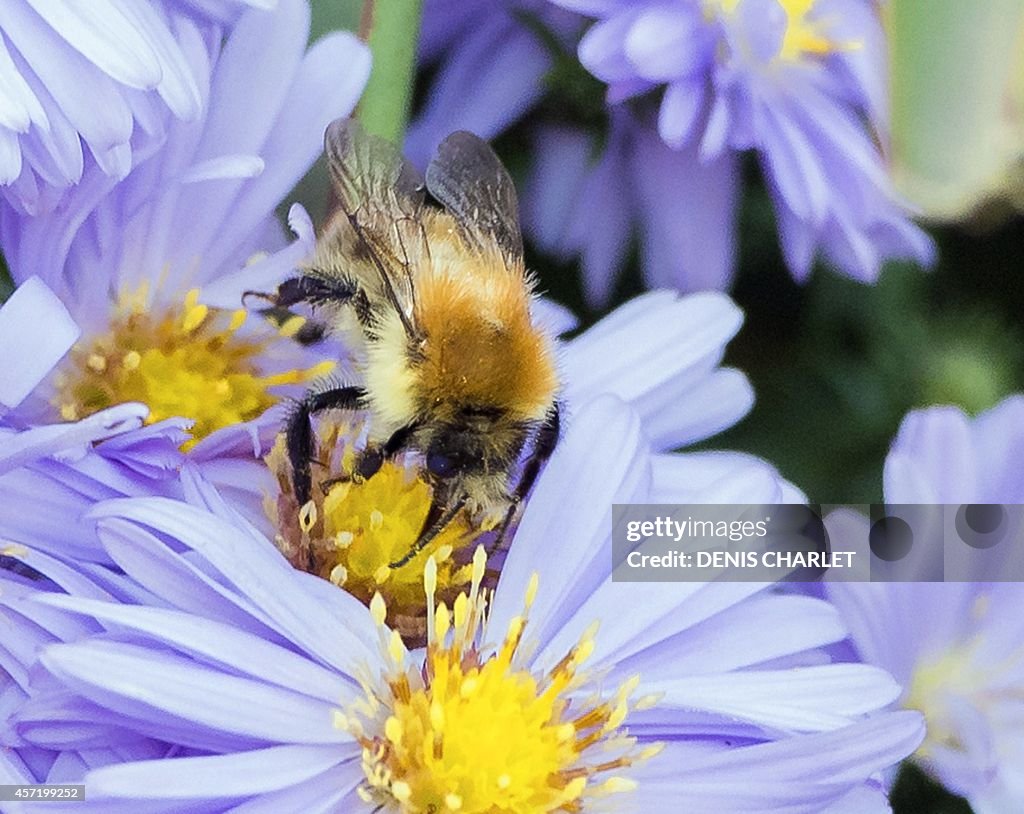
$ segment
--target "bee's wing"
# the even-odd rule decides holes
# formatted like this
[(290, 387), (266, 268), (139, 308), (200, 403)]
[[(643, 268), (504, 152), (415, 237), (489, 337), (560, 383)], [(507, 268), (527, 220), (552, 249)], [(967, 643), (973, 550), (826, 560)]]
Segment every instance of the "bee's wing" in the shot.
[(339, 118), (330, 124), (325, 133), (325, 155), (340, 207), (347, 216), (356, 238), (367, 252), (380, 277), (381, 288), (401, 318), (407, 334), (414, 334), (411, 322), (415, 295), (410, 260), (421, 247), (410, 246), (411, 241), (426, 242), (422, 232), (421, 215), (425, 196), (423, 179), (394, 146), (385, 140), (367, 133), (357, 121)]
[(506, 255), (517, 260), (522, 258), (523, 250), (516, 192), (511, 178), (498, 157), (486, 142), (472, 133), (460, 131), (448, 136), (439, 146), (437, 155), (427, 168), (426, 179), (427, 189), (456, 219), (464, 236), (473, 248), (481, 249), (495, 242)]

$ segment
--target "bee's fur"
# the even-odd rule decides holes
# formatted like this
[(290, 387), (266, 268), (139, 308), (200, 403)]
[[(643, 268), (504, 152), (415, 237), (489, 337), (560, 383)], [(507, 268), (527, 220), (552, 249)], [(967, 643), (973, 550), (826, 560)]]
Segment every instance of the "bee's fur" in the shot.
[[(299, 404), (288, 424), (287, 443), (299, 505), (309, 499), (310, 415), (325, 409), (366, 410), (371, 416), (369, 442), (355, 468), (360, 477), (372, 477), (384, 459), (408, 448), (423, 453), (425, 477), (434, 485), (434, 501), (419, 540), (410, 541), (410, 553), (392, 566), (404, 564), (463, 508), (508, 522), (556, 443), (559, 429), (558, 381), (552, 340), (532, 322), (533, 285), (523, 263), (514, 190), (504, 169), (486, 144), (467, 133), (454, 134), (442, 145), (425, 184), (442, 206), (425, 203), (423, 185), (391, 146), (365, 134), (353, 122), (337, 121), (329, 127), (324, 142), (341, 207), (324, 230), (309, 268), (279, 288), (275, 303), (283, 308), (303, 301), (316, 307), (331, 330), (347, 337), (363, 382), (311, 392)], [(517, 484), (509, 482), (528, 445), (532, 450)]]

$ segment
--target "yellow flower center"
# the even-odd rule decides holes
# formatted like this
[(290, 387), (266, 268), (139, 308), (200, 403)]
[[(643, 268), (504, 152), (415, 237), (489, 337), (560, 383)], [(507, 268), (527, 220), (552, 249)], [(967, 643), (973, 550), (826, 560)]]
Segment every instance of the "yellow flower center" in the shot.
[[(835, 51), (856, 47), (851, 43), (839, 43), (828, 36), (829, 21), (814, 17), (811, 13), (814, 9), (816, 0), (776, 0), (786, 14), (787, 24), (779, 54), (780, 59), (795, 61), (806, 55), (825, 55)], [(735, 11), (741, 0), (716, 0), (723, 11), (730, 14)]]
[(368, 603), (378, 591), (385, 597), (389, 611), (388, 622), (411, 643), (422, 642), (426, 631), (425, 604), (422, 581), (425, 564), (431, 556), (437, 564), (439, 595), (450, 601), (470, 584), (472, 546), (480, 532), (465, 513), (460, 514), (419, 553), (398, 569), (389, 566), (409, 552), (422, 530), (432, 499), (431, 487), (420, 477), (418, 467), (401, 461), (386, 461), (372, 478), (360, 482), (347, 475), (354, 470), (356, 430), (348, 425), (319, 421), (312, 469), (312, 500), (299, 508), (292, 491), (290, 463), (286, 457), (283, 437), (279, 437), (267, 460), (281, 487), (279, 496), (267, 509), (279, 530), (278, 545), (294, 565), (331, 581)]
[[(965, 702), (994, 722), (1002, 717), (1006, 702), (1020, 698), (1022, 690), (1018, 683), (1005, 681), (1004, 676), (1018, 669), (1024, 657), (1024, 648), (1009, 651), (1000, 662), (993, 664), (991, 658), (979, 656), (982, 644), (976, 636), (924, 660), (918, 665), (909, 684), (905, 706), (920, 711), (927, 720), (927, 737), (916, 753), (923, 758), (931, 757), (937, 745), (948, 749), (963, 750), (967, 748), (960, 736), (963, 717), (957, 714), (957, 708)], [(979, 621), (988, 611), (988, 597), (983, 594), (976, 599), (971, 615)]]
[(359, 792), (366, 802), (404, 814), (536, 814), (584, 811), (590, 800), (633, 789), (636, 782), (615, 773), (660, 752), (660, 743), (639, 748), (621, 727), (630, 711), (651, 704), (654, 699), (629, 700), (639, 683), (638, 675), (623, 684), (610, 699), (593, 692), (582, 702), (569, 697), (587, 683), (581, 668), (593, 650), (596, 625), (550, 670), (539, 676), (521, 665), (520, 650), (529, 610), (538, 587), (536, 574), (528, 586), (523, 614), (512, 619), (501, 645), (492, 651), (481, 647), (488, 593), (480, 588), (487, 561), (481, 547), (474, 557), (470, 591), (459, 595), (451, 608), (433, 601), (437, 572), (434, 559), (429, 560), (424, 572), (429, 624), (425, 663), (414, 665), (400, 637), (384, 628), (385, 604), (378, 594), (371, 603), (392, 669), (381, 688), (366, 680), (367, 698), (349, 714), (339, 714), (337, 722), (362, 744), (365, 781)]
[(835, 49), (835, 45), (823, 32), (824, 26), (821, 21), (807, 20), (808, 14), (815, 4), (815, 0), (777, 0), (787, 14), (787, 27), (780, 54), (783, 59), (796, 59), (805, 54), (826, 54)]
[(189, 290), (182, 305), (155, 314), (147, 305), (146, 288), (131, 296), (120, 298), (108, 333), (76, 344), (58, 375), (54, 403), (65, 420), (76, 420), (116, 404), (131, 401), (143, 402), (150, 408), (149, 423), (172, 417), (184, 417), (194, 421), (191, 444), (222, 427), (256, 418), (278, 400), (269, 388), (309, 381), (331, 370), (330, 361), (306, 370), (292, 370), (270, 375), (261, 374), (259, 363), (278, 334), (270, 329), (256, 338), (244, 338), (238, 334), (248, 316), (245, 310), (226, 312), (199, 303), (199, 290)]
[(985, 679), (973, 665), (973, 648), (961, 645), (921, 663), (915, 672), (909, 687), (906, 706), (920, 711), (925, 715), (927, 722), (927, 737), (918, 750), (919, 756), (928, 757), (936, 745), (957, 749), (962, 748), (955, 722), (951, 715), (950, 700), (957, 697), (968, 698), (979, 688), (978, 679)]

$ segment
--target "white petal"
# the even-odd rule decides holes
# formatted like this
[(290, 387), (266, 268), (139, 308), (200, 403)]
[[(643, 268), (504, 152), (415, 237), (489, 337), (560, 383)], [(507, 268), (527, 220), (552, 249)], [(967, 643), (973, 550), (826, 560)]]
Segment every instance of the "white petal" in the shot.
[(154, 88), (160, 80), (162, 73), (148, 40), (112, 0), (92, 0), (86, 5), (65, 0), (26, 0), (45, 21), (70, 45), (111, 77), (130, 87), (141, 89)]
[(0, 309), (0, 348), (3, 348), (5, 370), (0, 379), (0, 406), (10, 409), (21, 403), (49, 373), (80, 336), (80, 330), (63, 304), (38, 277), (31, 277), (23, 283)]

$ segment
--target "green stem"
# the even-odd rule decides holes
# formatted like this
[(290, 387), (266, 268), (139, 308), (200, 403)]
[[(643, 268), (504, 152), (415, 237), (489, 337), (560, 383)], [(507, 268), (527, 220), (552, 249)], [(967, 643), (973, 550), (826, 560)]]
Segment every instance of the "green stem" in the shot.
[(415, 74), (417, 46), (420, 25), (422, 0), (365, 0), (360, 27), (360, 36), (370, 47), (373, 57), (373, 66), (369, 80), (358, 107), (356, 115), (368, 131), (401, 145), (409, 116)]

